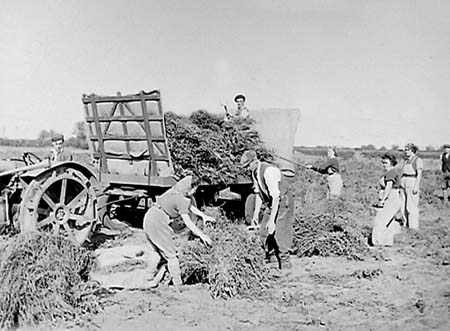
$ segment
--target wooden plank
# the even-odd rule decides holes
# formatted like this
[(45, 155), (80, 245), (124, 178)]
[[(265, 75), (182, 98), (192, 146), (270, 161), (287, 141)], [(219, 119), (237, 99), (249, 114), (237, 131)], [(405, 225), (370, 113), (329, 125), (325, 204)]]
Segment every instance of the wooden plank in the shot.
[[(146, 101), (143, 91), (140, 92), (141, 100), (141, 108), (143, 113), (144, 119), (145, 132), (147, 133), (147, 142), (149, 154), (150, 154), (149, 171), (148, 173), (150, 174), (149, 179), (149, 185), (150, 183), (150, 176), (157, 176), (157, 171), (155, 158), (155, 154), (153, 149), (153, 145), (152, 141), (156, 140), (152, 136), (151, 129), (149, 123), (147, 108)], [(164, 137), (162, 141), (165, 141)]]
[[(136, 157), (134, 157), (130, 155), (120, 155), (108, 153), (106, 153), (106, 157), (109, 159), (126, 160), (130, 161), (147, 160), (148, 158), (148, 156), (142, 158)], [(166, 156), (155, 156), (155, 161), (168, 161), (168, 157)], [(100, 153), (96, 152), (92, 154), (95, 156), (93, 157), (99, 157), (101, 156)]]
[(87, 96), (82, 98), (82, 103), (90, 103), (94, 99), (96, 103), (115, 102), (132, 102), (134, 101), (139, 102), (144, 99), (146, 101), (160, 101), (160, 94), (158, 90), (148, 92), (143, 92), (142, 90), (140, 94), (132, 95), (127, 95), (118, 97), (116, 96), (100, 96), (93, 94)]
[[(112, 117), (114, 114), (117, 108), (117, 103), (114, 103), (109, 116), (107, 117)], [(106, 135), (112, 123), (113, 122), (108, 122), (103, 133), (105, 135)]]
[[(144, 110), (142, 108), (142, 103), (141, 106), (140, 110), (142, 114), (143, 121), (142, 122), (138, 122), (138, 124), (142, 129), (145, 133), (146, 132), (146, 128), (144, 122), (146, 117), (143, 114)], [(133, 115), (135, 115), (134, 111), (129, 107), (128, 108), (128, 104), (125, 104), (125, 106), (129, 112)], [(147, 117), (148, 119), (148, 115), (147, 113)], [(141, 115), (140, 113), (139, 116)]]
[[(93, 153), (97, 151), (92, 140), (88, 139), (88, 143), (89, 149), (91, 153), (90, 154), (91, 158), (93, 158)], [(94, 122), (94, 117), (92, 116), (92, 122), (89, 122), (86, 120), (86, 125), (88, 130), (87, 135), (89, 136), (93, 136), (92, 125), (91, 127), (90, 123)], [(86, 103), (84, 104), (85, 114), (85, 119), (91, 116), (89, 116), (89, 110), (88, 105), (90, 105)], [(83, 94), (82, 98), (85, 98), (86, 96), (87, 95)]]
[[(128, 136), (129, 135), (128, 132), (127, 124), (124, 122), (122, 122), (122, 127), (124, 135)], [(119, 112), (121, 116), (123, 116), (125, 115), (124, 110), (123, 103), (119, 103)], [(130, 143), (128, 140), (125, 142), (126, 146), (127, 154), (130, 155), (131, 151), (130, 147)], [(120, 92), (117, 92), (117, 97), (119, 97), (121, 96)]]
[(168, 167), (171, 169), (173, 169), (167, 142), (167, 137), (166, 133), (165, 120), (163, 114), (162, 107), (161, 96), (160, 99), (158, 101), (158, 112), (161, 117), (164, 120), (160, 123), (161, 127), (161, 131), (163, 135), (165, 142), (164, 140), (164, 145), (165, 153), (163, 153), (167, 156), (168, 160)]
[[(148, 141), (148, 137), (144, 136), (135, 136), (115, 135), (105, 135), (101, 137), (102, 142), (103, 141)], [(165, 142), (165, 141), (164, 137), (155, 137), (151, 139), (156, 142)], [(97, 136), (92, 136), (88, 137), (93, 141), (96, 141), (101, 139)]]
[[(99, 116), (98, 120), (100, 121), (98, 122), (143, 122), (145, 117), (141, 116), (130, 116), (124, 115), (126, 116), (117, 116), (111, 117)], [(151, 122), (155, 121), (156, 122), (162, 122), (163, 120), (164, 119), (158, 116), (150, 116), (148, 117)], [(95, 120), (93, 116), (86, 116), (86, 122), (94, 122)], [(127, 105), (123, 104), (127, 109), (128, 109)]]
[[(108, 171), (108, 167), (107, 160), (105, 154), (104, 143), (102, 135), (101, 127), (100, 126), (100, 122), (98, 122), (98, 111), (94, 96), (91, 95), (91, 106), (93, 114), (95, 120), (95, 124), (96, 132), (97, 136), (95, 137), (98, 142), (98, 146), (100, 154), (101, 154), (100, 167), (100, 172), (107, 173)], [(92, 137), (91, 138), (91, 140), (95, 140)]]
[(145, 176), (125, 175), (109, 174), (105, 174), (102, 178), (102, 183), (109, 185), (124, 185), (131, 186), (129, 185), (137, 186), (141, 186), (144, 188), (148, 189), (148, 186), (165, 187), (171, 187), (177, 182), (171, 177)]

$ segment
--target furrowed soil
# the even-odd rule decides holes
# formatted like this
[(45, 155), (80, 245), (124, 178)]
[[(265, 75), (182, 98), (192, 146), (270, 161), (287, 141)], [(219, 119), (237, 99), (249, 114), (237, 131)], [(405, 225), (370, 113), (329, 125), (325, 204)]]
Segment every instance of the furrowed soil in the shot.
[[(94, 317), (90, 325), (92, 329), (112, 330), (277, 330), (450, 330), (450, 241), (448, 236), (450, 215), (450, 207), (439, 209), (422, 208), (421, 235), (407, 230), (396, 237), (396, 247), (372, 249), (365, 261), (351, 261), (343, 257), (330, 257), (294, 258), (292, 272), (274, 282), (256, 297), (225, 300), (213, 300), (204, 285), (183, 286), (181, 292), (165, 285), (155, 290), (118, 292), (111, 297), (104, 312)], [(447, 235), (439, 239), (440, 227), (446, 228)]]
[[(106, 299), (104, 311), (79, 325), (70, 329), (75, 330), (284, 330), (450, 330), (450, 203), (445, 204), (430, 193), (438, 189), (438, 171), (432, 168), (424, 179), (429, 181), (423, 185), (427, 191), (423, 194), (420, 206), (420, 229), (416, 231), (405, 229), (396, 237), (394, 247), (372, 248), (363, 261), (349, 260), (345, 257), (323, 257), (299, 258), (292, 256), (292, 272), (268, 284), (265, 290), (252, 297), (236, 298), (226, 300), (212, 299), (206, 285), (187, 285), (178, 290), (164, 285), (152, 290), (117, 291)], [(377, 178), (382, 173), (377, 160), (343, 160), (345, 192), (344, 198), (353, 204), (358, 203), (363, 209), (359, 221), (370, 229), (373, 216), (370, 212), (369, 203), (376, 195)], [(301, 156), (299, 161), (306, 162), (318, 159)], [(316, 184), (323, 188), (323, 180), (318, 178)], [(308, 208), (307, 202), (296, 208)], [(310, 203), (314, 203), (315, 196), (310, 196)]]

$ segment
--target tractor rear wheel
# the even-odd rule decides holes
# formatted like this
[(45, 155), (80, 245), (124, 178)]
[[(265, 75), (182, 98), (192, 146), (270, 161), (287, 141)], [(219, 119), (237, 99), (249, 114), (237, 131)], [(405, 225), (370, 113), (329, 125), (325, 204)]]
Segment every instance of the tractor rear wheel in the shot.
[(81, 244), (88, 238), (96, 218), (96, 207), (97, 201), (94, 187), (95, 181), (94, 177), (85, 176), (81, 171), (71, 168), (62, 166), (54, 169), (39, 176), (32, 180), (24, 192), (19, 214), (19, 222), (22, 232), (37, 230), (52, 232), (63, 235), (75, 242)]

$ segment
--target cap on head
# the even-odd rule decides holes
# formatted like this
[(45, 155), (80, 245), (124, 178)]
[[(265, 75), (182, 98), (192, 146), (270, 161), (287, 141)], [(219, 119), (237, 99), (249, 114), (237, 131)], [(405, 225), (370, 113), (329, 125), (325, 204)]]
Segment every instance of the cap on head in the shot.
[(450, 144), (444, 144), (443, 147), (444, 149), (449, 148), (450, 148)]
[(63, 140), (64, 142), (64, 135), (59, 133), (56, 133), (51, 136), (51, 141), (54, 142), (59, 140)]
[(236, 102), (240, 99), (242, 99), (244, 101), (246, 100), (245, 96), (243, 94), (239, 94), (235, 96), (234, 101)]
[(241, 157), (241, 158), (240, 162), (241, 166), (246, 167), (253, 161), (257, 159), (257, 155), (255, 151), (253, 150), (249, 150), (245, 151)]
[(411, 143), (409, 143), (405, 145), (405, 149), (409, 149), (410, 150), (414, 153), (416, 153), (418, 149), (418, 148), (415, 144)]

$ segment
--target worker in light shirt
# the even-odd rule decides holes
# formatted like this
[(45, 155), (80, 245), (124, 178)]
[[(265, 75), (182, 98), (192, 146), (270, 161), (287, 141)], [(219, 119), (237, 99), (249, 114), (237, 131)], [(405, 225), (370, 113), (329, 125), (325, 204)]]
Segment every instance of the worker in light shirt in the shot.
[[(254, 184), (254, 189), (256, 194), (254, 211), (251, 223), (254, 227), (259, 227), (259, 232), (266, 254), (266, 260), (270, 263), (271, 255), (275, 254), (278, 269), (287, 269), (291, 268), (289, 253), (292, 244), (293, 234), (293, 219), (294, 203), (292, 195), (289, 189), (289, 179), (281, 173), (280, 169), (274, 165), (259, 160), (254, 150), (245, 151), (241, 158), (241, 165), (251, 171)], [(259, 224), (259, 216), (263, 203), (266, 207), (262, 221)]]
[(342, 178), (340, 172), (339, 162), (337, 158), (337, 153), (335, 147), (329, 147), (327, 151), (328, 160), (324, 163), (317, 167), (311, 165), (307, 165), (306, 168), (318, 172), (327, 176), (328, 190), (327, 197), (331, 199), (340, 197), (341, 195), (343, 184)]
[(404, 207), (404, 211), (406, 218), (406, 226), (413, 229), (419, 229), (419, 199), (420, 185), (423, 169), (423, 161), (416, 154), (418, 150), (417, 146), (409, 142), (405, 147), (405, 161), (403, 166), (401, 183), (402, 185), (402, 195)]

